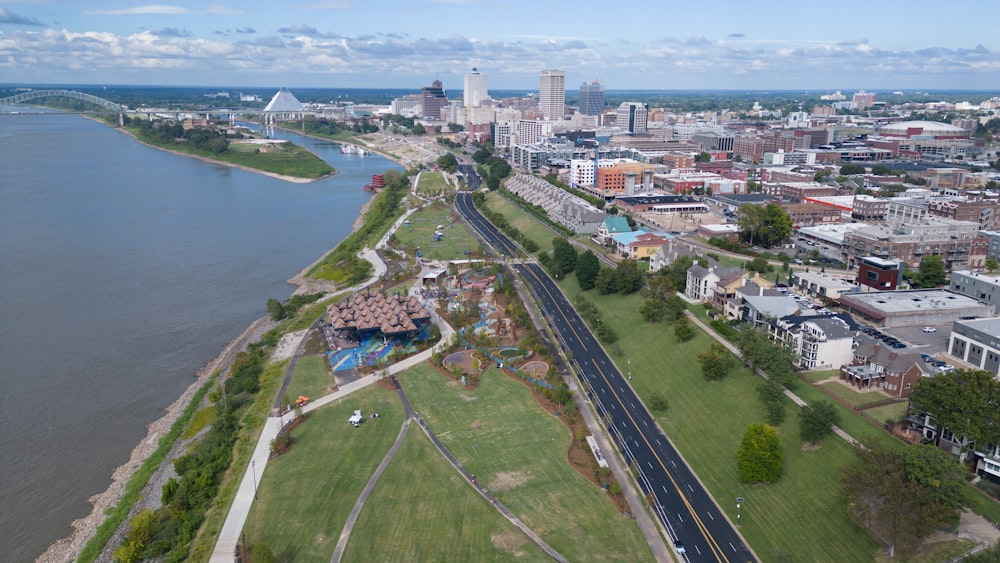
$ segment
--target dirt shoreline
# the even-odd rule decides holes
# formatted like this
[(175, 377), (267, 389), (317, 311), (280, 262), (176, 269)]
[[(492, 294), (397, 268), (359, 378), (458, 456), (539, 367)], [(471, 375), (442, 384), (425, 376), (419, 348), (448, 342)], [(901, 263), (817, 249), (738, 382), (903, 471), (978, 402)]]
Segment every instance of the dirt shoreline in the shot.
[[(147, 426), (147, 436), (133, 448), (128, 461), (115, 469), (112, 474), (112, 481), (106, 490), (93, 496), (87, 501), (94, 505), (89, 515), (71, 522), (72, 532), (67, 536), (52, 543), (35, 561), (39, 563), (60, 563), (77, 559), (83, 548), (96, 532), (105, 519), (105, 512), (117, 505), (124, 493), (125, 487), (145, 459), (156, 450), (161, 437), (165, 435), (187, 406), (196, 391), (218, 371), (225, 373), (236, 354), (272, 327), (273, 323), (265, 316), (251, 323), (241, 334), (225, 346), (218, 356), (211, 360), (196, 373), (195, 379), (175, 401), (167, 407), (163, 416)], [(331, 293), (337, 289), (334, 283), (307, 279), (306, 274), (316, 264), (337, 247), (333, 246), (287, 282), (296, 287), (293, 294), (318, 292)], [(141, 141), (131, 133), (118, 128), (121, 132), (130, 136), (138, 142), (157, 149), (217, 164), (235, 167), (293, 182), (307, 183), (315, 180), (286, 177), (150, 145)], [(352, 226), (352, 233), (361, 226), (373, 200), (374, 195), (363, 204)], [(158, 500), (160, 492), (144, 491), (143, 497)], [(140, 501), (129, 511), (133, 515), (144, 502)], [(120, 537), (122, 530), (121, 525), (115, 535)], [(150, 479), (150, 485), (157, 481), (155, 477)], [(157, 473), (164, 471), (162, 463)]]

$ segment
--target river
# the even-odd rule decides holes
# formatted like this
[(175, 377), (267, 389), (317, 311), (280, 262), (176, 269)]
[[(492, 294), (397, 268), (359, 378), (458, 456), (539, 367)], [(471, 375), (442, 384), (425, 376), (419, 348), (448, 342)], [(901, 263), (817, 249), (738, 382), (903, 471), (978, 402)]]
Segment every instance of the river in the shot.
[(193, 380), (194, 374), (264, 311), (267, 298), (286, 298), (293, 288), (284, 282), (344, 238), (369, 194), (361, 189), (373, 174), (400, 167), (379, 156), (341, 155), (335, 144), (291, 134), (277, 134), (309, 148), (337, 169), (337, 176), (302, 185), (164, 152), (137, 143), (131, 137), (77, 115), (0, 115), (0, 415), (0, 552), (7, 561), (30, 561), (71, 531), (70, 523), (90, 512), (88, 498), (107, 489), (113, 471), (146, 434), (146, 430)]

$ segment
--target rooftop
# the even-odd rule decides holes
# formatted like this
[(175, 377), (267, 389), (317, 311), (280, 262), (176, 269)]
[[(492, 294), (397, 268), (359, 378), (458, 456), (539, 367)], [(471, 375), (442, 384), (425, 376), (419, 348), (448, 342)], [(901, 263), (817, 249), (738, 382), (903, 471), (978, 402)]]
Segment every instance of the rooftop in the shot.
[(840, 302), (860, 305), (889, 314), (937, 310), (981, 309), (984, 305), (973, 298), (944, 289), (926, 289), (924, 290), (898, 291), (888, 291), (869, 293), (858, 293), (846, 294), (840, 298)]
[(992, 318), (988, 318), (971, 320), (961, 320), (955, 321), (955, 324), (960, 324), (995, 337), (1000, 338), (1000, 317), (996, 317)]

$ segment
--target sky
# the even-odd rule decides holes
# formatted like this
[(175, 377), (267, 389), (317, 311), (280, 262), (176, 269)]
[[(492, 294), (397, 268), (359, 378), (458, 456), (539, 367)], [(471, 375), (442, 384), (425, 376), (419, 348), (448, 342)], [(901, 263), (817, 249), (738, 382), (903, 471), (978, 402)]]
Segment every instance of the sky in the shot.
[(608, 90), (649, 89), (797, 90), (1000, 90), (1000, 0), (876, 2), (740, 1), (689, 2), (557, 0), (157, 0), (32, 0), (0, 3), (0, 83), (61, 84), (126, 84), (222, 87), (421, 88), (438, 78), (448, 90), (462, 90), (462, 77), (474, 67), (487, 76), (490, 89), (537, 90), (541, 69), (565, 70), (567, 90), (576, 90), (582, 82), (599, 79)]

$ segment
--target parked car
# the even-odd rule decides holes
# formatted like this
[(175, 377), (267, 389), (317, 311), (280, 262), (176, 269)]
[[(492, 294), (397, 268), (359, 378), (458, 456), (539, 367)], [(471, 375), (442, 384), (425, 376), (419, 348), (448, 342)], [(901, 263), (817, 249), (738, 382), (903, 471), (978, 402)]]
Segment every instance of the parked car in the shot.
[(924, 326), (921, 330), (925, 333), (932, 333), (936, 332), (936, 328), (931, 326)]
[(922, 353), (921, 356), (922, 360), (926, 363), (931, 363), (934, 359), (933, 357), (925, 353)]
[(896, 342), (891, 343), (891, 347), (895, 349), (897, 349), (906, 348), (908, 346), (906, 344), (899, 341), (894, 341)]

